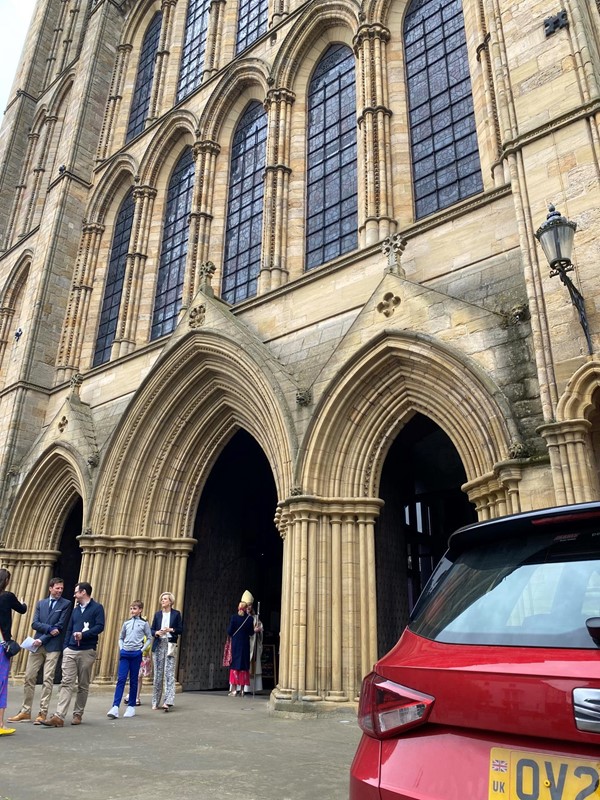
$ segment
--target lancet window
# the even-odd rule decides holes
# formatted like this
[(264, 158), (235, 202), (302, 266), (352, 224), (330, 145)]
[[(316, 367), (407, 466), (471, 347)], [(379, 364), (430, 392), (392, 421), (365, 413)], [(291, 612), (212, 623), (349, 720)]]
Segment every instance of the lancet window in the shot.
[(358, 243), (357, 222), (357, 145), (355, 67), (354, 55), (349, 47), (340, 44), (330, 46), (317, 65), (308, 89), (306, 240), (305, 269), (311, 269), (356, 248)]
[(194, 91), (200, 86), (206, 45), (210, 0), (189, 0), (187, 13), (184, 44), (178, 86), (177, 103)]
[(233, 140), (230, 170), (222, 296), (228, 303), (235, 303), (256, 295), (261, 256), (264, 188), (264, 173), (266, 158), (267, 116), (260, 102), (253, 102), (247, 108), (237, 126)]
[(157, 12), (150, 23), (143, 40), (141, 49), (136, 81), (130, 113), (126, 137), (126, 141), (129, 141), (143, 131), (150, 106), (152, 87), (161, 31), (162, 13)]
[(441, 3), (437, 0), (413, 0), (406, 14), (404, 25), (404, 38), (407, 78), (415, 212), (416, 218), (421, 218), (482, 190), (482, 182), (475, 124), (472, 93), (462, 7), (460, 0)]
[(105, 285), (104, 294), (93, 360), (93, 367), (110, 361), (111, 349), (116, 333), (127, 261), (127, 257), (133, 222), (135, 204), (132, 191), (130, 191), (121, 204), (116, 220)]
[(163, 234), (151, 332), (151, 339), (155, 339), (174, 331), (181, 306), (189, 237), (189, 218), (192, 201), (195, 169), (192, 148), (187, 148), (177, 163), (171, 177), (168, 189)]

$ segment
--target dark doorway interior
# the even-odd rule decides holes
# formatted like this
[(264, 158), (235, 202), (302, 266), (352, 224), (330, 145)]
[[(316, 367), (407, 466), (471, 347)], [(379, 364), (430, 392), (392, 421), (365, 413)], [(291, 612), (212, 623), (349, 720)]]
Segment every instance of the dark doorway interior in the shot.
[[(278, 653), (281, 605), (282, 541), (273, 521), (277, 502), (276, 489), (269, 463), (260, 447), (248, 433), (240, 430), (228, 444), (214, 466), (201, 496), (195, 524), (194, 535), (198, 542), (188, 562), (185, 596), (184, 632), (179, 667), (179, 678), (185, 690), (225, 689), (228, 684), (228, 669), (221, 666), (227, 626), (231, 615), (235, 613), (244, 590), (249, 589), (260, 604), (261, 617), (265, 629), (264, 644), (273, 646), (269, 653)], [(263, 682), (265, 690), (273, 688), (276, 675), (269, 681), (265, 675)]]
[[(78, 497), (67, 517), (59, 543), (60, 554), (56, 562), (53, 575), (62, 577), (65, 583), (64, 594), (68, 599), (72, 599), (76, 583), (80, 579), (81, 557), (81, 549), (77, 537), (82, 534), (83, 504), (82, 499)], [(86, 580), (85, 576), (81, 576), (82, 580)]]
[[(62, 577), (64, 581), (64, 589), (63, 596), (73, 602), (74, 587), (80, 578), (81, 558), (81, 549), (77, 538), (82, 532), (83, 510), (83, 501), (78, 496), (66, 519), (59, 543), (60, 554), (57, 560), (51, 577)], [(55, 685), (62, 680), (62, 672), (61, 668), (62, 654), (59, 658), (54, 680)], [(42, 667), (38, 676), (38, 683), (42, 682)], [(81, 580), (86, 580), (85, 576), (81, 576)]]
[(383, 655), (396, 643), (420, 592), (446, 548), (448, 537), (457, 527), (476, 521), (476, 511), (460, 487), (466, 480), (464, 468), (454, 445), (442, 429), (425, 416), (417, 414), (404, 427), (390, 449), (383, 467), (379, 496), (386, 502), (377, 524), (375, 533), (378, 616), (378, 655)]

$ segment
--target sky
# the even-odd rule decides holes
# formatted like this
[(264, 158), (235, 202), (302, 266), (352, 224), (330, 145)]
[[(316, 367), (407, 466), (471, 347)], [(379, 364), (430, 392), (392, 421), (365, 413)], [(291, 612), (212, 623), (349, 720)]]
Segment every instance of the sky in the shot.
[(0, 26), (0, 114), (3, 114), (7, 104), (12, 84), (18, 64), (26, 34), (35, 4), (35, 0), (0, 0), (0, 18), (2, 22)]

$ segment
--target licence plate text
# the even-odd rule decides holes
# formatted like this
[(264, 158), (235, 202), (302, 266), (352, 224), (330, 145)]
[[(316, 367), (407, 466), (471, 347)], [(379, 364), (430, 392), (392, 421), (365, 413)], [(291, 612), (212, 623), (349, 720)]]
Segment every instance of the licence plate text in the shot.
[(498, 748), (491, 748), (490, 760), (489, 800), (585, 800), (589, 798), (600, 800), (600, 759), (594, 760), (555, 756)]

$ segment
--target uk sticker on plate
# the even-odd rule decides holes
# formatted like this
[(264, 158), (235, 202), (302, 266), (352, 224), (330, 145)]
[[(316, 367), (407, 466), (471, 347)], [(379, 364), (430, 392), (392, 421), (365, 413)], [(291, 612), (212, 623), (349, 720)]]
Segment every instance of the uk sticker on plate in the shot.
[(600, 800), (600, 758), (593, 760), (557, 756), (500, 748), (491, 748), (490, 756), (489, 800), (585, 800), (589, 797), (593, 800)]

